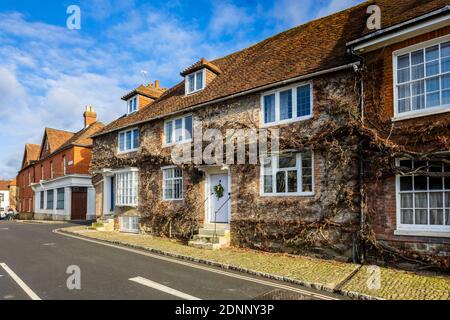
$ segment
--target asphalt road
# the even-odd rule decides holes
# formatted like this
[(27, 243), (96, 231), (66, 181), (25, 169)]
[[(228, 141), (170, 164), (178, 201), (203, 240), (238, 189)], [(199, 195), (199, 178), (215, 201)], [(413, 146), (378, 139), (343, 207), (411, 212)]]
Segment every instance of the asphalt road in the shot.
[[(340, 299), (340, 296), (302, 287), (252, 276), (193, 263), (179, 263), (180, 260), (154, 255), (150, 255), (146, 252), (137, 250), (133, 252), (119, 247), (113, 247), (64, 236), (51, 231), (66, 225), (22, 223), (18, 222), (0, 222), (0, 299), (28, 299), (35, 298), (56, 300), (89, 299), (110, 299), (177, 300), (181, 299), (224, 300), (269, 298), (273, 296), (296, 299), (300, 298), (313, 299)], [(67, 281), (72, 274), (66, 273), (69, 266), (79, 266), (81, 289), (68, 290)]]

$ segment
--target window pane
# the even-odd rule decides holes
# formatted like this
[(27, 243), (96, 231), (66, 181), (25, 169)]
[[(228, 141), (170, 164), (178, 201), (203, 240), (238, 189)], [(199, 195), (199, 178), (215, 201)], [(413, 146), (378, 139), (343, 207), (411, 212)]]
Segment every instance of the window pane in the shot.
[(424, 78), (424, 65), (422, 64), (418, 64), (420, 65), (412, 66), (411, 69), (411, 80), (421, 79)]
[(183, 119), (178, 119), (176, 120), (175, 121), (175, 141), (178, 142), (182, 141), (183, 139), (183, 134), (182, 127)]
[(440, 104), (440, 94), (439, 92), (435, 92), (437, 93), (427, 94), (427, 99), (426, 106), (428, 107), (432, 107), (439, 106)]
[(411, 110), (410, 101), (410, 99), (408, 98), (406, 99), (402, 99), (398, 101), (399, 113), (406, 112)]
[(192, 92), (195, 91), (194, 82), (195, 76), (192, 74), (188, 76), (188, 88), (189, 88), (188, 92)]
[(409, 67), (409, 54), (404, 54), (406, 55), (399, 56), (397, 60), (397, 67), (398, 69), (402, 69), (408, 67)]
[(450, 89), (450, 74), (448, 74), (441, 77), (441, 88), (444, 89)]
[(448, 58), (442, 58), (441, 61), (441, 73), (449, 72), (450, 70), (450, 57), (446, 57)]
[(446, 225), (450, 225), (450, 209), (446, 209), (445, 212), (445, 223)]
[(417, 81), (412, 83), (411, 86), (412, 95), (420, 95), (424, 93), (425, 91), (425, 84), (423, 80), (419, 81)]
[(297, 117), (299, 117), (311, 115), (311, 90), (310, 85), (305, 85), (307, 86), (302, 86), (297, 88)]
[(277, 193), (282, 193), (286, 192), (286, 188), (285, 183), (286, 185), (285, 177), (285, 173), (284, 171), (282, 172), (277, 172), (276, 177), (276, 183)]
[(188, 140), (192, 138), (192, 124), (193, 126), (192, 120), (192, 116), (189, 116), (185, 118), (185, 139)]
[(132, 149), (132, 131), (127, 131), (126, 134), (126, 149), (128, 150)]
[(292, 117), (292, 90), (288, 90), (280, 93), (280, 120), (291, 119)]
[(412, 97), (411, 102), (412, 100), (412, 110), (417, 110), (425, 108), (425, 96), (423, 95), (418, 96)]
[(124, 133), (120, 133), (119, 136), (119, 149), (120, 151), (124, 151), (125, 149), (125, 135)]
[(424, 53), (422, 49), (411, 53), (411, 65), (415, 65), (420, 64), (424, 62), (424, 57), (423, 53)]
[(434, 209), (430, 210), (430, 225), (443, 225), (443, 210), (441, 209)]
[(439, 46), (437, 45), (426, 49), (426, 61), (429, 61), (439, 59)]
[(134, 98), (133, 103), (133, 111), (137, 111), (137, 98)]
[(428, 208), (428, 198), (427, 193), (415, 193), (415, 208)]
[(278, 168), (295, 168), (296, 166), (296, 154), (292, 153), (290, 154), (284, 154), (279, 156), (279, 159)]
[(264, 193), (272, 193), (273, 191), (272, 181), (273, 177), (272, 175), (264, 175)]
[(450, 104), (450, 90), (446, 90), (442, 92), (442, 104)]
[(400, 83), (408, 82), (410, 79), (410, 70), (408, 67), (407, 69), (399, 70), (397, 72), (397, 82)]
[(400, 167), (403, 167), (412, 169), (412, 161), (410, 160), (401, 160), (399, 164), (400, 164)]
[(403, 191), (411, 191), (413, 190), (412, 186), (413, 186), (412, 180), (413, 181), (412, 177), (408, 176), (404, 177), (400, 177), (400, 190)]
[(401, 223), (404, 224), (413, 224), (413, 210), (401, 210)]
[(411, 193), (405, 193), (401, 194), (401, 208), (405, 209), (412, 208), (413, 208), (413, 194)]
[(288, 192), (297, 192), (297, 171), (288, 171)]
[(427, 190), (427, 177), (425, 176), (415, 176), (414, 179), (414, 189), (417, 190)]
[(172, 143), (172, 135), (173, 125), (172, 121), (168, 121), (170, 122), (166, 122), (165, 127), (165, 140), (166, 144)]
[(431, 92), (438, 91), (440, 88), (439, 81), (439, 77), (436, 77), (426, 80), (426, 90), (427, 92)]
[(400, 99), (406, 98), (410, 97), (410, 85), (408, 84), (404, 85), (400, 85), (398, 88), (398, 94)]
[(436, 61), (430, 62), (426, 64), (426, 74), (427, 76), (431, 76), (434, 75), (439, 74), (439, 62), (437, 59)]
[(274, 95), (269, 95), (264, 97), (264, 122), (267, 123), (274, 122), (275, 120), (275, 95), (273, 94)]
[(427, 210), (420, 210), (416, 209), (415, 212), (415, 224), (428, 224), (428, 221)]
[(433, 192), (429, 193), (429, 199), (430, 203), (429, 207), (432, 208), (443, 208), (443, 198), (444, 194), (441, 192)]
[(441, 44), (441, 57), (446, 57), (450, 56), (450, 42), (446, 42), (446, 43)]
[(201, 90), (203, 87), (203, 72), (200, 72), (196, 73), (196, 90)]
[(136, 128), (133, 132), (133, 149), (135, 149), (139, 147), (139, 130), (137, 129)]

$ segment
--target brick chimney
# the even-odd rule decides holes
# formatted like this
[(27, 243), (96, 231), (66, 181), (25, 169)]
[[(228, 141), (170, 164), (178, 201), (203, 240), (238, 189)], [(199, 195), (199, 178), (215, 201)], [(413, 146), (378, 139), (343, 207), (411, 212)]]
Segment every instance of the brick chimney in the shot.
[(159, 90), (160, 84), (159, 80), (155, 80), (154, 86), (157, 90), (158, 88)]
[(86, 106), (86, 107), (85, 111), (83, 115), (84, 119), (84, 127), (86, 128), (97, 121), (97, 115), (93, 107), (91, 106)]

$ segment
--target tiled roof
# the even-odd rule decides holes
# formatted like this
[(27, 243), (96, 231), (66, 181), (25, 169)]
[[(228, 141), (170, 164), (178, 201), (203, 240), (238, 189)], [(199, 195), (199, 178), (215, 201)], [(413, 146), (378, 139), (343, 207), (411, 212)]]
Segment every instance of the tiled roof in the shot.
[(40, 157), (43, 157), (43, 153), (45, 146), (45, 139), (47, 139), (49, 143), (49, 154), (51, 154), (61, 147), (61, 146), (74, 136), (74, 133), (72, 132), (61, 130), (50, 128), (45, 128), (45, 132), (41, 148)]
[(140, 95), (146, 96), (150, 98), (155, 99), (159, 98), (167, 89), (165, 88), (157, 88), (151, 84), (146, 85), (148, 86), (141, 85), (137, 88), (128, 93), (124, 96), (123, 95), (122, 100), (126, 100), (137, 94), (142, 94)]
[(56, 150), (53, 152), (57, 152), (60, 150), (68, 146), (74, 145), (81, 146), (85, 146), (87, 147), (92, 146), (93, 141), (92, 140), (91, 136), (104, 128), (104, 123), (98, 121), (83, 129), (74, 134), (73, 135), (73, 136), (64, 143)]
[(40, 145), (34, 144), (26, 144), (25, 147), (22, 164), (22, 168), (23, 168), (31, 164), (32, 161), (34, 161), (38, 160), (39, 156)]
[(184, 77), (188, 74), (195, 72), (204, 68), (208, 68), (215, 73), (220, 75), (221, 71), (217, 66), (203, 58), (202, 59), (192, 65), (186, 69), (181, 72), (180, 75)]
[(359, 5), (323, 18), (312, 21), (281, 33), (243, 50), (210, 62), (222, 71), (204, 90), (185, 97), (184, 80), (167, 91), (157, 100), (147, 107), (127, 116), (123, 116), (107, 125), (100, 134), (106, 133), (175, 112), (180, 112), (187, 108), (209, 102), (243, 92), (297, 77), (351, 63), (357, 61), (347, 53), (346, 43), (370, 32), (366, 29), (367, 9), (368, 5), (376, 3), (382, 9), (382, 29), (448, 5), (448, 0), (380, 0), (376, 1), (368, 1)]
[(9, 186), (11, 183), (11, 181), (10, 180), (6, 181), (4, 180), (0, 180), (0, 190), (4, 191), (8, 191), (9, 190)]

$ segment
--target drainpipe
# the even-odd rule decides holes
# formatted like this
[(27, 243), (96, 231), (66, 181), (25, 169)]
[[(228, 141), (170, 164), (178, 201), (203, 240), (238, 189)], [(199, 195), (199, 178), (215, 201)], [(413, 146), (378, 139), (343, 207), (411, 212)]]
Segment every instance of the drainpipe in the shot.
[[(364, 210), (365, 206), (365, 201), (364, 197), (365, 193), (364, 188), (364, 166), (362, 145), (362, 141), (359, 141), (358, 151), (359, 165), (359, 183), (360, 205), (360, 236), (364, 234), (365, 224), (365, 214)], [(364, 81), (361, 73), (359, 81), (359, 91), (360, 97), (359, 102), (360, 118), (361, 124), (364, 124), (365, 120), (364, 88)], [(360, 241), (359, 246), (359, 250), (356, 250), (357, 243), (353, 240), (353, 258), (354, 262), (358, 262), (363, 264), (365, 259), (365, 245), (363, 241)], [(365, 59), (354, 52), (355, 51), (351, 48), (347, 50), (349, 54), (355, 57), (360, 61), (360, 65), (355, 65), (354, 70), (357, 75), (365, 64)], [(357, 255), (356, 251), (359, 251), (359, 255)]]

